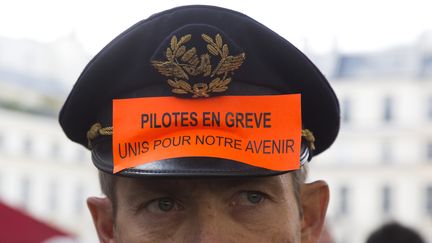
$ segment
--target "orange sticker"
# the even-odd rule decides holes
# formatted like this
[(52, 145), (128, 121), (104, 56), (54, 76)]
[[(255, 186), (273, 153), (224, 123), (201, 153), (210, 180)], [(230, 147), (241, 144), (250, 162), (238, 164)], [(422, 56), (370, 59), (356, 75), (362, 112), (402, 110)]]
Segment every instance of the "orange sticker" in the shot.
[(278, 171), (299, 169), (300, 165), (301, 123), (301, 94), (290, 94), (288, 95), (251, 96), (226, 96), (198, 99), (185, 99), (173, 97), (161, 97), (118, 99), (113, 100), (113, 143), (114, 173), (125, 169), (163, 159), (183, 157), (213, 157), (229, 159), (255, 166)]

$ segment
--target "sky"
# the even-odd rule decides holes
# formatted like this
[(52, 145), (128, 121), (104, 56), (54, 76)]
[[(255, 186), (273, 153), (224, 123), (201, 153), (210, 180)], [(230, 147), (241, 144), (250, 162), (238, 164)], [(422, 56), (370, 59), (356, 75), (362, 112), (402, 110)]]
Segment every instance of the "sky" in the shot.
[(48, 42), (74, 34), (90, 54), (96, 53), (121, 32), (140, 20), (144, 19), (154, 13), (178, 6), (192, 4), (214, 5), (233, 9), (245, 13), (275, 31), (301, 49), (317, 53), (326, 53), (337, 48), (341, 51), (350, 53), (355, 52), (373, 51), (411, 43), (417, 40), (423, 33), (432, 32), (432, 0), (360, 0), (296, 0), (277, 1), (271, 0), (262, 1), (208, 0), (197, 1), (187, 0), (154, 0), (150, 1), (126, 0), (121, 1), (101, 0), (76, 0), (72, 1), (58, 0), (0, 0), (0, 36), (31, 39), (43, 42)]

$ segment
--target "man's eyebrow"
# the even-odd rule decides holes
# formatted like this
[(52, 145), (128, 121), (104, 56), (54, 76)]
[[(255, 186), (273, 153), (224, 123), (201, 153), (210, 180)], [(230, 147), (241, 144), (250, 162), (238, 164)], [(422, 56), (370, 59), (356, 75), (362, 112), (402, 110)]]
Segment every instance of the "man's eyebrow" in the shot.
[(211, 188), (217, 190), (228, 190), (242, 187), (267, 188), (276, 192), (281, 192), (286, 183), (282, 180), (286, 179), (279, 176), (275, 176), (273, 177), (228, 178), (206, 178), (196, 179), (192, 178), (184, 179), (160, 179), (156, 178), (146, 179), (139, 179), (133, 183), (129, 190), (128, 197), (131, 200), (140, 200), (146, 196), (147, 193), (149, 195), (163, 193), (176, 195), (177, 194), (187, 194), (188, 190), (196, 186), (208, 185)]
[(282, 182), (282, 178), (281, 178), (277, 176), (275, 177), (269, 177), (249, 178), (229, 180), (222, 182), (221, 185), (222, 187), (229, 188), (246, 187), (251, 186), (256, 187), (254, 186), (270, 188), (273, 190), (281, 191), (282, 190), (285, 183)]

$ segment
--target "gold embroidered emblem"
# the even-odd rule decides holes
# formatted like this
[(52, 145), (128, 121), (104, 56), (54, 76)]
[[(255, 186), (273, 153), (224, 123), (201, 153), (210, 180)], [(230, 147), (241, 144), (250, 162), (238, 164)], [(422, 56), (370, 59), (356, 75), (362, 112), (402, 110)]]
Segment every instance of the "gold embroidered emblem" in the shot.
[[(194, 98), (203, 97), (209, 97), (211, 93), (223, 92), (227, 90), (232, 78), (227, 76), (240, 67), (245, 59), (245, 53), (233, 56), (229, 54), (229, 48), (227, 44), (224, 44), (220, 34), (216, 34), (214, 39), (205, 34), (200, 35), (207, 44), (208, 53), (198, 55), (196, 46), (189, 49), (184, 45), (193, 37), (189, 34), (181, 37), (178, 41), (176, 36), (171, 37), (170, 45), (166, 51), (166, 61), (151, 61), (152, 65), (163, 75), (169, 77), (167, 81), (171, 88), (171, 91), (176, 94), (192, 94)], [(188, 82), (191, 76), (210, 77), (211, 81), (209, 83), (203, 82), (199, 82), (192, 85)], [(218, 64), (213, 69), (210, 60), (213, 56), (219, 58)]]

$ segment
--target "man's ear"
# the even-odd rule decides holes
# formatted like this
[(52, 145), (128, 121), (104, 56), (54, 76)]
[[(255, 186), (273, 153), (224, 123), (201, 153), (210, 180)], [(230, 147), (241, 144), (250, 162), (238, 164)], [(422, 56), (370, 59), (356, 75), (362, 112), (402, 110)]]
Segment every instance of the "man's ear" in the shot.
[(111, 200), (107, 198), (91, 197), (87, 199), (87, 204), (92, 216), (93, 220), (98, 236), (100, 243), (110, 243), (114, 242), (114, 230), (113, 213), (113, 209)]
[(302, 228), (302, 242), (309, 243), (314, 243), (319, 242), (320, 237), (323, 226), (324, 225), (325, 217), (329, 200), (329, 188), (327, 184), (323, 181), (318, 181), (302, 185), (300, 190), (301, 192), (301, 203), (303, 211)]

